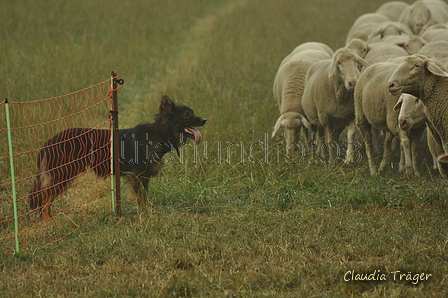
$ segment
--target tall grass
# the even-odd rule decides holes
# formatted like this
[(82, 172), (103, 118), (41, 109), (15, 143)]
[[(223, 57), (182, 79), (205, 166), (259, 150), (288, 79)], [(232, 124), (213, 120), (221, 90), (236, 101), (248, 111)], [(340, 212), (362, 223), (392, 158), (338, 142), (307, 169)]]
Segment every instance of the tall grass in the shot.
[[(0, 36), (0, 47), (5, 58), (0, 65), (3, 81), (0, 95), (11, 100), (28, 100), (59, 95), (102, 81), (113, 69), (126, 81), (119, 94), (121, 127), (128, 127), (152, 118), (163, 93), (195, 109), (195, 113), (209, 120), (201, 130), (205, 142), (197, 147), (197, 160), (192, 144), (184, 147), (185, 159), (169, 156), (161, 174), (150, 182), (150, 208), (139, 215), (125, 186), (122, 219), (105, 212), (99, 222), (57, 244), (0, 264), (0, 294), (10, 296), (139, 297), (444, 297), (446, 293), (447, 263), (446, 251), (447, 221), (446, 183), (423, 162), (422, 177), (407, 180), (394, 169), (380, 177), (370, 178), (365, 158), (356, 164), (324, 164), (317, 161), (285, 159), (283, 138), (269, 138), (279, 112), (272, 95), (272, 83), (280, 61), (298, 44), (308, 41), (321, 41), (335, 49), (343, 45), (346, 33), (358, 15), (375, 10), (383, 1), (322, 1), (265, 0), (217, 1), (197, 0), (112, 2), (94, 1), (80, 4), (74, 1), (20, 1), (4, 3), (0, 15), (0, 23), (5, 33)], [(353, 270), (357, 273), (387, 272), (387, 281), (344, 281), (345, 273)], [(433, 274), (428, 281), (420, 281), (415, 285), (405, 280), (393, 280), (393, 271)]]

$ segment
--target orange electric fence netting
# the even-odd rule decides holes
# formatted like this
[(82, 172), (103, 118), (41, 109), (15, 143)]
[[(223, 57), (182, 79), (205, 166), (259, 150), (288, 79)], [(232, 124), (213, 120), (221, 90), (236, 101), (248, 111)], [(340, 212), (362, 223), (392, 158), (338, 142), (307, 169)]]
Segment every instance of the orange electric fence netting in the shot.
[[(110, 179), (112, 116), (113, 93), (118, 89), (113, 78), (71, 94), (42, 100), (23, 102), (4, 101), (0, 106), (0, 137), (2, 141), (0, 145), (0, 241), (3, 245), (0, 255), (8, 256), (17, 251), (17, 246), (23, 251), (34, 251), (62, 239), (79, 228), (92, 222), (107, 210), (111, 210), (111, 193), (113, 186)], [(48, 218), (44, 218), (45, 202), (40, 202), (41, 210), (36, 209), (37, 198), (33, 203), (32, 196), (39, 197), (39, 191), (56, 194), (51, 205), (52, 215)], [(10, 119), (10, 127), (12, 150), (12, 165), (8, 141), (7, 117)], [(67, 133), (69, 128), (85, 128), (77, 131), (79, 135)], [(50, 146), (46, 142), (51, 139), (54, 145)], [(101, 177), (93, 175), (102, 170)], [(46, 165), (53, 163), (51, 170)], [(79, 155), (67, 153), (77, 151)], [(16, 194), (14, 203), (13, 194), (14, 189)], [(11, 166), (16, 175), (11, 174)], [(38, 182), (38, 188), (33, 184)], [(44, 152), (43, 147), (49, 149)]]

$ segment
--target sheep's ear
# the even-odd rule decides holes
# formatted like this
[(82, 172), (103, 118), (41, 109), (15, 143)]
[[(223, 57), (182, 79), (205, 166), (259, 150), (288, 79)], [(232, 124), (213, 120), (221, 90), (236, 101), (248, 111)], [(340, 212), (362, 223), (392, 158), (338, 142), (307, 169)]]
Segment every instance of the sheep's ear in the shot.
[(396, 45), (404, 48), (405, 47), (406, 41), (404, 40), (399, 40), (392, 43)]
[(403, 102), (403, 98), (404, 97), (400, 96), (397, 102), (394, 107), (394, 110), (399, 110), (401, 107)]
[(407, 35), (411, 33), (411, 30), (407, 30), (404, 28), (400, 27), (396, 27), (396, 28), (399, 32), (398, 36), (399, 35)]
[(364, 67), (368, 67), (369, 65), (369, 63), (365, 60), (358, 56), (357, 59), (358, 64)]
[(302, 115), (301, 119), (302, 123), (308, 130), (312, 131), (312, 130), (311, 126), (309, 122), (306, 118), (306, 117)]
[(437, 157), (438, 162), (443, 163), (448, 163), (448, 154), (442, 154)]
[(437, 76), (448, 77), (448, 73), (441, 68), (443, 67), (441, 67), (435, 63), (435, 62), (431, 60), (427, 60), (426, 65), (427, 65), (427, 69), (433, 74)]
[(329, 74), (328, 76), (329, 78), (333, 76), (337, 68), (338, 62), (336, 58), (337, 57), (333, 57), (332, 61), (329, 68)]
[(273, 138), (274, 137), (281, 126), (282, 122), (284, 118), (284, 115), (281, 115), (278, 119), (274, 127), (274, 129), (272, 133), (271, 138)]
[(370, 39), (378, 35), (382, 34), (382, 30), (384, 29), (381, 28), (379, 29), (378, 29), (372, 32), (368, 35), (368, 39)]

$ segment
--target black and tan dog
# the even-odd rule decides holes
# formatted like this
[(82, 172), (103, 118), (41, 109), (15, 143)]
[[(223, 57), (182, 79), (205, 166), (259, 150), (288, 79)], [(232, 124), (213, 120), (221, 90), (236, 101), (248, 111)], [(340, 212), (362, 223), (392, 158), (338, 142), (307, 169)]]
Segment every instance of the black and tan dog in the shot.
[[(191, 108), (173, 101), (167, 96), (163, 96), (158, 111), (153, 122), (144, 122), (131, 129), (119, 129), (121, 150), (120, 157), (120, 172), (125, 175), (130, 182), (133, 190), (136, 195), (139, 207), (144, 207), (147, 203), (147, 190), (150, 177), (157, 175), (160, 169), (163, 156), (167, 153), (175, 151), (179, 152), (179, 148), (187, 142), (186, 137), (193, 139), (197, 145), (203, 140), (200, 132), (194, 128), (206, 124), (206, 119), (196, 116)], [(55, 198), (66, 190), (77, 176), (85, 172), (87, 168), (91, 168), (96, 175), (103, 178), (110, 175), (110, 130), (82, 128), (71, 128), (57, 134), (46, 142), (38, 154), (37, 163), (39, 172), (32, 186), (29, 196), (29, 205), (32, 210), (39, 210), (42, 219), (52, 218), (53, 214), (51, 206)]]

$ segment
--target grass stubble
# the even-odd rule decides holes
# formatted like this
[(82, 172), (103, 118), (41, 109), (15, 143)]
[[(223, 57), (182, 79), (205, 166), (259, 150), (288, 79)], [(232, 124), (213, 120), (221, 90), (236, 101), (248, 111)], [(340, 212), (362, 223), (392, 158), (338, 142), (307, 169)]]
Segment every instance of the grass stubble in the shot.
[[(119, 219), (105, 211), (98, 221), (58, 243), (35, 252), (24, 252), (17, 258), (0, 260), (0, 296), (11, 297), (407, 297), (445, 297), (447, 270), (447, 220), (446, 183), (423, 161), (421, 178), (407, 179), (393, 169), (380, 177), (370, 178), (365, 158), (357, 165), (325, 164), (304, 159), (295, 164), (285, 160), (279, 138), (270, 139), (266, 148), (265, 135), (270, 134), (279, 112), (272, 95), (272, 82), (279, 63), (296, 45), (308, 41), (321, 41), (336, 49), (342, 45), (349, 27), (359, 14), (376, 10), (382, 1), (331, 3), (324, 1), (217, 1), (183, 0), (166, 2), (146, 1), (124, 3), (112, 0), (107, 6), (95, 0), (81, 5), (72, 1), (39, 3), (28, 1), (7, 4), (0, 13), (4, 31), (1, 48), (6, 58), (0, 67), (4, 76), (1, 95), (12, 100), (30, 100), (68, 93), (103, 80), (113, 70), (126, 80), (120, 95), (120, 125), (126, 128), (153, 117), (161, 94), (166, 94), (192, 107), (197, 114), (208, 119), (208, 124), (201, 130), (207, 143), (207, 155), (203, 144), (199, 145), (197, 163), (192, 157), (192, 146), (185, 147), (186, 159), (181, 162), (174, 156), (150, 185), (150, 209), (138, 214), (131, 197), (125, 192), (123, 203), (123, 217)], [(351, 281), (351, 272), (373, 276), (376, 281)], [(409, 271), (412, 277), (419, 273), (432, 274), (427, 280), (405, 280)]]

